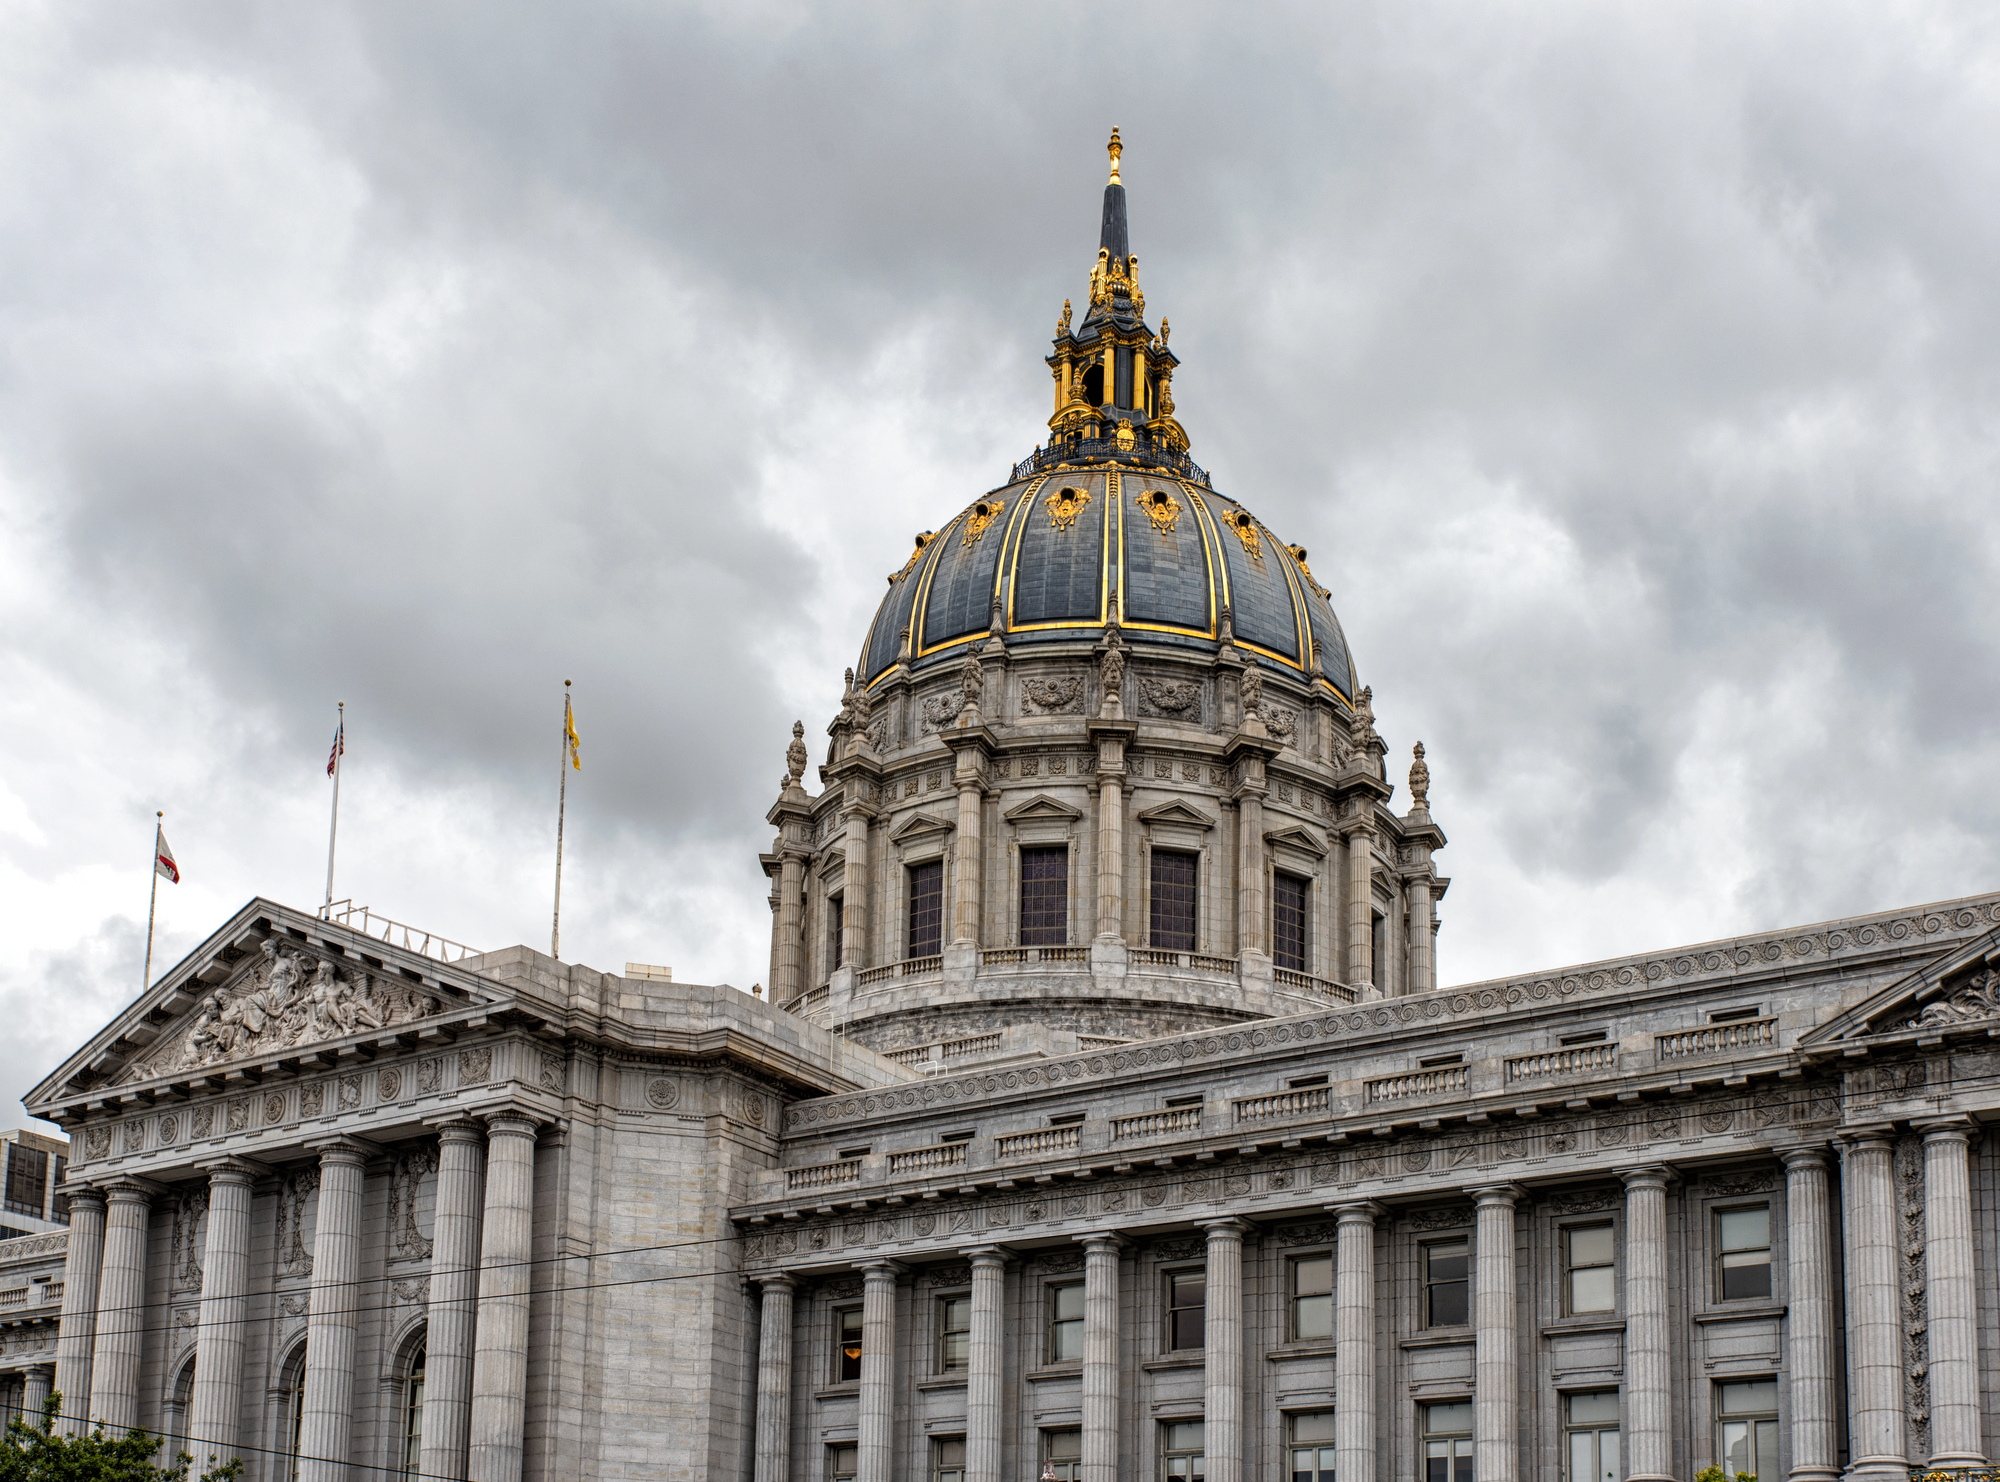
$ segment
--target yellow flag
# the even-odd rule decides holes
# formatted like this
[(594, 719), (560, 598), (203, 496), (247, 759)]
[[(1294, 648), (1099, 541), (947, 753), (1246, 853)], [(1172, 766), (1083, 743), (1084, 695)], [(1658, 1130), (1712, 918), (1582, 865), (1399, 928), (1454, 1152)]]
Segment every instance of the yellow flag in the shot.
[(566, 701), (565, 729), (566, 733), (566, 742), (570, 761), (573, 768), (580, 771), (581, 767), (580, 756), (580, 741), (574, 724), (573, 705)]

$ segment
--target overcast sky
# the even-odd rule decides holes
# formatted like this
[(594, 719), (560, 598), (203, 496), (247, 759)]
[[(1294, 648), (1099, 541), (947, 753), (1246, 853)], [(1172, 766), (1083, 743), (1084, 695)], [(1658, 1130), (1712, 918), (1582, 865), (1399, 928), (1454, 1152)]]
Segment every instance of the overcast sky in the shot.
[(1991, 6), (1785, 4), (1151, 7), (1116, 14), (1067, 6), (97, 5), (0, 5), (0, 1113), (139, 990), (153, 812), (162, 808), (185, 882), (161, 887), (156, 975), (258, 893), (308, 909), (322, 898), (334, 703), (350, 714), (337, 895), (478, 946), (548, 942), (562, 679), (573, 678), (586, 764), (569, 789), (564, 956), (615, 971), (629, 958), (740, 986), (766, 977), (769, 918), (757, 855), (793, 717), (819, 745), (888, 571), (1044, 434), (1047, 337), (1092, 265), (1107, 133), (1118, 124), (1148, 312), (1173, 320), (1177, 411), (1217, 484), (1310, 554), (1343, 620), (1400, 781), (1411, 741), (1426, 741), (1448, 875), (1439, 969), (1447, 983), (1978, 892), (2000, 885), (2000, 564), (1994, 515), (2000, 381), (2000, 29)]

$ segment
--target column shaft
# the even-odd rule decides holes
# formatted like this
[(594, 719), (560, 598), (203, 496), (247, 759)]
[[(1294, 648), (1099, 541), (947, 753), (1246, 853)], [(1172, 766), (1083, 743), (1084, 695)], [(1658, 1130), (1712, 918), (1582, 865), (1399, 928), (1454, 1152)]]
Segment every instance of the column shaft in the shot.
[(1848, 1302), (1846, 1316), (1851, 1390), (1849, 1407), (1850, 1477), (1904, 1478), (1907, 1470), (1899, 1258), (1891, 1140), (1886, 1133), (1859, 1133), (1843, 1141)]
[(1651, 1166), (1624, 1175), (1627, 1191), (1625, 1242), (1626, 1347), (1626, 1417), (1630, 1435), (1628, 1457), (1630, 1482), (1671, 1482), (1671, 1427), (1669, 1297), (1665, 1212), (1667, 1170)]
[(528, 1326), (531, 1279), (535, 1121), (518, 1113), (498, 1113), (488, 1117), (488, 1143), (467, 1460), (469, 1482), (520, 1482), (523, 1470)]
[(1085, 1241), (1085, 1330), (1082, 1381), (1082, 1451), (1080, 1475), (1083, 1482), (1117, 1482), (1119, 1445), (1119, 1252), (1123, 1242), (1116, 1236), (1097, 1236)]
[[(954, 842), (954, 889), (953, 940), (955, 944), (978, 947), (981, 941), (981, 908), (983, 884), (982, 823), (984, 791), (977, 777), (959, 779), (956, 835)], [(959, 753), (959, 766), (971, 766), (977, 758), (974, 753)]]
[(28, 1369), (23, 1376), (23, 1383), (21, 1412), (24, 1420), (39, 1429), (41, 1424), (42, 1412), (51, 1390), (53, 1371), (48, 1365), (37, 1365)]
[(1242, 1246), (1244, 1226), (1236, 1219), (1207, 1224), (1204, 1372), (1205, 1457), (1207, 1482), (1243, 1482), (1243, 1301)]
[(1413, 878), (1409, 883), (1408, 923), (1409, 979), (1405, 992), (1411, 994), (1427, 993), (1434, 988), (1432, 951), (1431, 904), (1431, 879), (1427, 874)]
[(1967, 1124), (1962, 1121), (1925, 1127), (1925, 1263), (1931, 1427), (1931, 1467), (1983, 1466), (1977, 1345), (1977, 1297), (1974, 1264)]
[(793, 1337), (793, 1278), (786, 1274), (762, 1278), (762, 1289), (755, 1431), (754, 1482), (789, 1482)]
[(971, 1252), (972, 1304), (968, 1361), (966, 1482), (1002, 1482), (1002, 1370), (1004, 1355), (1003, 1310), (1006, 1257), (996, 1249), (987, 1248)]
[(56, 1387), (62, 1397), (60, 1430), (70, 1435), (84, 1431), (91, 1398), (91, 1375), (96, 1323), (96, 1308), (106, 1230), (106, 1200), (101, 1190), (80, 1188), (70, 1194), (70, 1221), (65, 1270), (65, 1284), (57, 1340)]
[(1124, 938), (1123, 900), (1123, 800), (1122, 777), (1115, 775), (1104, 775), (1100, 769), (1097, 874), (1096, 936), (1100, 939)]
[(460, 1119), (440, 1127), (429, 1298), (426, 1327), (426, 1366), (421, 1466), (426, 1478), (458, 1479), (465, 1477), (479, 1278), (480, 1232), (485, 1134), (479, 1123)]
[(210, 1169), (208, 1219), (204, 1250), (196, 1366), (187, 1422), (188, 1449), (196, 1476), (208, 1470), (211, 1456), (220, 1463), (232, 1459), (241, 1443), (240, 1416), (245, 1344), (253, 1171), (233, 1161)]
[(97, 1303), (97, 1323), (91, 1370), (90, 1420), (101, 1422), (114, 1436), (138, 1424), (138, 1374), (144, 1323), (145, 1269), (151, 1193), (149, 1187), (133, 1182), (113, 1182), (107, 1189), (107, 1213)]
[(1371, 1203), (1338, 1206), (1336, 1257), (1336, 1473), (1346, 1482), (1370, 1482), (1378, 1475), (1375, 1406), (1376, 1363), (1375, 1280), (1375, 1222), (1381, 1207)]
[(1365, 985), (1373, 982), (1372, 924), (1373, 920), (1372, 878), (1373, 874), (1373, 835), (1367, 827), (1357, 827), (1347, 834), (1348, 860), (1348, 912), (1346, 981), (1351, 985)]
[(787, 848), (781, 860), (779, 876), (779, 908), (777, 922), (777, 943), (774, 955), (772, 1001), (779, 1006), (787, 1004), (803, 990), (801, 925), (803, 890), (802, 862)]
[(1238, 929), (1239, 951), (1266, 952), (1266, 928), (1264, 850), (1261, 793), (1246, 791), (1238, 801), (1239, 830)]
[(298, 1482), (344, 1482), (351, 1448), (357, 1314), (360, 1303), (357, 1289), (364, 1162), (367, 1152), (361, 1145), (343, 1141), (321, 1149), (308, 1316), (304, 1390), (298, 1452)]
[(1517, 1329), (1515, 1202), (1522, 1192), (1513, 1185), (1476, 1189), (1475, 1277), (1473, 1286), (1475, 1333), (1475, 1475), (1483, 1482), (1519, 1482), (1519, 1368)]
[(868, 966), (867, 926), (868, 916), (868, 864), (869, 818), (860, 810), (850, 810), (846, 817), (845, 857), (842, 888), (843, 912), (841, 942), (842, 965), (858, 971)]
[(902, 1268), (892, 1262), (880, 1262), (864, 1267), (864, 1304), (858, 1426), (858, 1482), (893, 1482), (893, 1422), (896, 1322), (898, 1301), (897, 1280)]
[(1832, 1282), (1832, 1244), (1826, 1151), (1821, 1147), (1785, 1151), (1788, 1265), (1787, 1269), (1792, 1469), (1789, 1482), (1831, 1482), (1838, 1477), (1835, 1372), (1835, 1321)]

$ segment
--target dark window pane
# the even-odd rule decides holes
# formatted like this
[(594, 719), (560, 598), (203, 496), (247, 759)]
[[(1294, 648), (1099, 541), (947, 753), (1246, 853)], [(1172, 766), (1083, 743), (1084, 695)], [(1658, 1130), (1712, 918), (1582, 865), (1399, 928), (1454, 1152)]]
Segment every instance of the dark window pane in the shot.
[(1273, 907), (1273, 958), (1277, 967), (1300, 972), (1307, 971), (1308, 936), (1307, 927), (1309, 883), (1301, 878), (1279, 873), (1274, 880)]
[(1150, 946), (1167, 950), (1192, 951), (1196, 949), (1197, 857), (1193, 854), (1154, 850), (1151, 855)]
[(842, 964), (842, 942), (844, 927), (844, 898), (839, 895), (829, 898), (828, 907), (829, 940), (828, 955), (830, 970), (837, 970)]
[(1170, 1347), (1175, 1350), (1203, 1348), (1205, 1341), (1205, 1311), (1200, 1308), (1176, 1310), (1173, 1315)]
[(1721, 1300), (1768, 1298), (1771, 1294), (1771, 1273), (1768, 1252), (1746, 1252), (1735, 1254), (1725, 1254), (1721, 1259)]
[(840, 1311), (836, 1315), (838, 1338), (837, 1369), (839, 1380), (843, 1382), (858, 1380), (860, 1376), (862, 1349), (862, 1310), (857, 1308)]
[(1430, 1289), (1429, 1298), (1430, 1302), (1429, 1323), (1432, 1327), (1464, 1324), (1469, 1321), (1468, 1284), (1464, 1281), (1434, 1283)]
[(1066, 846), (1021, 849), (1020, 924), (1020, 944), (1024, 946), (1062, 946), (1068, 943), (1067, 899), (1069, 851)]
[(933, 861), (908, 868), (908, 893), (909, 915), (907, 957), (914, 958), (934, 956), (941, 952), (943, 902), (942, 893), (943, 865), (941, 861)]
[(48, 1155), (42, 1151), (13, 1143), (3, 1145), (7, 1156), (4, 1202), (6, 1211), (40, 1218), (45, 1207)]

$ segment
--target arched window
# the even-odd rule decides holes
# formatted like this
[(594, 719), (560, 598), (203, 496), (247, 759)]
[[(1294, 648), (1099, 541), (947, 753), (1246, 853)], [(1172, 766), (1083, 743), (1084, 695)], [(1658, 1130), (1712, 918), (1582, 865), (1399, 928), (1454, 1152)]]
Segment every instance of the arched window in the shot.
[(287, 1426), (289, 1465), (287, 1475), (291, 1482), (296, 1482), (299, 1475), (299, 1463), (305, 1392), (305, 1364), (301, 1358), (294, 1373), (287, 1398), (288, 1410)]
[[(159, 1455), (162, 1465), (171, 1466), (177, 1456), (188, 1449), (189, 1412), (195, 1375), (195, 1356), (190, 1354), (181, 1368), (172, 1389), (163, 1419), (166, 1444)], [(206, 1469), (204, 1464), (190, 1469), (197, 1476)]]
[(426, 1348), (420, 1344), (413, 1353), (405, 1379), (402, 1422), (402, 1476), (407, 1479), (415, 1479), (421, 1476), (421, 1464)]

